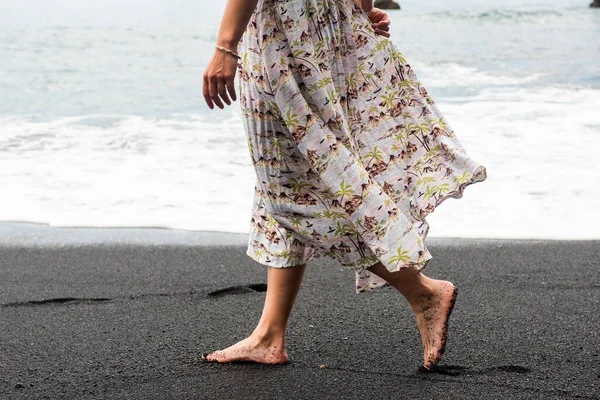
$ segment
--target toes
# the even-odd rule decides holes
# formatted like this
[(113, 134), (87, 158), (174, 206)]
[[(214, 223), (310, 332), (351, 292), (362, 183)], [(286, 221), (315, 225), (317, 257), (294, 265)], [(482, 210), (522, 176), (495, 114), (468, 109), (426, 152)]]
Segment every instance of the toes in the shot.
[(226, 362), (226, 358), (224, 354), (220, 351), (216, 351), (209, 355), (211, 357), (211, 361), (220, 362), (220, 363), (225, 362)]
[(208, 362), (222, 362), (218, 359), (219, 357), (219, 352), (214, 352), (212, 353), (205, 353), (201, 354), (201, 359)]
[(424, 368), (428, 370), (430, 369), (438, 363), (441, 359), (440, 355), (438, 354), (436, 355), (432, 355), (427, 358), (423, 365)]

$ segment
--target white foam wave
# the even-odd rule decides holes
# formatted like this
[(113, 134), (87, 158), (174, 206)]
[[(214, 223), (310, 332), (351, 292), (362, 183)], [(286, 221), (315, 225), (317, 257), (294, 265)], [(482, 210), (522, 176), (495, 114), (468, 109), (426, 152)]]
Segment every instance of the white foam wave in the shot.
[[(162, 227), (195, 230), (248, 232), (254, 182), (255, 178), (238, 109), (229, 110), (210, 115), (174, 115), (167, 118), (148, 118), (136, 116), (92, 115), (44, 121), (18, 117), (0, 119), (0, 220), (48, 223), (53, 226), (140, 227)], [(600, 118), (595, 105), (600, 103), (600, 90), (562, 87), (532, 88), (510, 88), (492, 85), (473, 96), (437, 98), (437, 102), (470, 155), (488, 168), (488, 181), (466, 188), (464, 199), (447, 201), (428, 217), (433, 237), (549, 238), (584, 239), (600, 237), (600, 176), (596, 153), (600, 143)]]
[[(0, 220), (43, 222), (55, 226), (145, 226), (226, 231), (243, 231), (248, 224), (254, 176), (239, 115), (222, 111), (222, 119), (215, 115), (210, 119), (199, 115), (177, 116), (167, 119), (135, 117), (91, 116), (58, 119), (50, 122), (34, 122), (21, 118), (0, 119), (0, 181), (4, 182), (0, 202)], [(91, 122), (101, 120), (104, 125)]]
[(432, 236), (450, 236), (475, 237), (474, 232), (486, 237), (556, 238), (573, 239), (600, 238), (600, 174), (596, 147), (600, 144), (600, 116), (595, 109), (600, 102), (600, 91), (591, 89), (545, 88), (497, 89), (484, 90), (475, 97), (450, 99), (441, 106), (470, 155), (482, 162), (488, 167), (488, 180), (476, 187), (459, 202), (448, 201), (431, 215)]
[(523, 76), (493, 74), (471, 67), (454, 63), (441, 63), (429, 64), (414, 62), (415, 68), (419, 77), (426, 86), (440, 87), (441, 88), (454, 87), (459, 88), (499, 86), (509, 86), (526, 84), (539, 81), (546, 75), (543, 73), (536, 73)]

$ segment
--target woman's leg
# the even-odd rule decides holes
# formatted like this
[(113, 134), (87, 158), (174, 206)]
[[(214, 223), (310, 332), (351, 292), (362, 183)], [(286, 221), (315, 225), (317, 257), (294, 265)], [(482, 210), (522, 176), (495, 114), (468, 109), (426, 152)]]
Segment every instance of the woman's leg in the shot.
[(378, 263), (369, 269), (369, 270), (385, 280), (393, 286), (404, 296), (411, 306), (415, 315), (421, 336), (424, 349), (424, 368), (429, 369), (439, 361), (444, 351), (446, 342), (448, 318), (452, 310), (456, 294), (456, 287), (450, 282), (428, 278), (415, 267), (408, 267), (396, 272), (389, 272), (382, 263)]
[(268, 267), (267, 278), (267, 291), (262, 316), (257, 326), (249, 337), (225, 349), (211, 353), (206, 357), (210, 361), (226, 362), (239, 361), (252, 361), (262, 363), (274, 364), (287, 362), (288, 358), (285, 348), (285, 331), (288, 319), (300, 288), (306, 265), (284, 268), (278, 268)]

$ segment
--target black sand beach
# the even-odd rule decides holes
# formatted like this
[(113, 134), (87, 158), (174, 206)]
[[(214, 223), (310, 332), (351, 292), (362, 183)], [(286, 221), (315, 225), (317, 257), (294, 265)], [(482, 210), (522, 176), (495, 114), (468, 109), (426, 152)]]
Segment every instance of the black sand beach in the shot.
[(600, 241), (565, 241), (462, 239), (426, 239), (434, 258), (426, 270), (431, 277), (453, 280), (460, 292), (451, 320), (447, 350), (440, 366), (435, 373), (418, 372), (422, 357), (420, 340), (409, 307), (392, 288), (359, 295), (354, 293), (353, 273), (326, 257), (308, 265), (306, 277), (289, 325), (288, 348), (291, 364), (276, 367), (247, 364), (215, 365), (200, 363), (198, 354), (234, 343), (250, 333), (259, 317), (264, 295), (265, 269), (245, 255), (246, 235), (152, 229), (61, 229), (32, 224), (0, 223), (0, 399), (251, 399), (394, 398), (527, 399), (598, 398), (600, 394)]

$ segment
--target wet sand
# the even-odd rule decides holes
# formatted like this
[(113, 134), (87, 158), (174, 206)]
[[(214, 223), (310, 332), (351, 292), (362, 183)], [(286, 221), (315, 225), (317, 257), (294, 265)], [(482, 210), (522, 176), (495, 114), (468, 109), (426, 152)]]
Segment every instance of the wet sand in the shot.
[(353, 273), (326, 257), (310, 264), (288, 329), (288, 353), (292, 362), (284, 366), (202, 364), (198, 359), (201, 353), (229, 345), (250, 333), (259, 317), (264, 296), (265, 268), (245, 256), (246, 235), (159, 229), (123, 229), (53, 228), (34, 224), (0, 223), (0, 399), (198, 399), (447, 398), (476, 399), (598, 398), (600, 394), (600, 242), (475, 239), (426, 239), (434, 258), (426, 269), (429, 276), (453, 281), (460, 291), (451, 319), (446, 352), (436, 373), (419, 372), (423, 350), (409, 306), (391, 287), (360, 295), (354, 293)]

